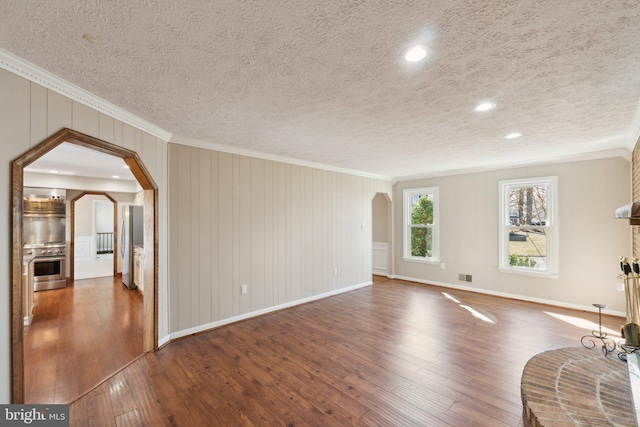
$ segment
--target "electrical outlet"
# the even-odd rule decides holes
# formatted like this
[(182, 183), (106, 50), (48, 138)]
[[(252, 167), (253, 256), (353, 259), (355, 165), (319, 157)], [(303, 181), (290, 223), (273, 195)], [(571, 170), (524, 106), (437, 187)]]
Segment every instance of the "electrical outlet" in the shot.
[(445, 263), (443, 262), (440, 263), (440, 268), (444, 270), (445, 268)]
[(248, 290), (248, 285), (244, 284), (242, 285), (241, 286), (241, 294), (247, 294)]
[(624, 283), (622, 282), (618, 282), (616, 283), (617, 287), (617, 290), (620, 291), (624, 291)]
[(333, 275), (336, 276), (338, 275), (338, 270), (339, 269), (335, 268), (333, 270)]

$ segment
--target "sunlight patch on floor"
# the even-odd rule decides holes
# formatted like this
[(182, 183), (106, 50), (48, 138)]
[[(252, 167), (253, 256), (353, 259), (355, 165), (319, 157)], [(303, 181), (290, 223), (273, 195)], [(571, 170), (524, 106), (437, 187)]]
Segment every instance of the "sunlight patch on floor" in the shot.
[(448, 299), (456, 303), (460, 304), (462, 302), (460, 301), (451, 295), (445, 292), (442, 292), (443, 295)]
[(475, 317), (483, 321), (494, 324), (496, 323), (496, 320), (494, 316), (493, 316), (489, 313), (485, 311), (485, 314), (481, 313), (479, 310), (474, 308), (470, 306), (461, 304), (460, 307), (461, 307), (468, 311)]
[[(544, 313), (548, 315), (575, 326), (579, 328), (584, 329), (590, 331), (598, 331), (599, 326), (597, 322), (590, 321), (585, 319), (573, 316), (564, 315), (545, 311)], [(616, 337), (621, 337), (620, 331), (615, 331), (609, 328), (602, 326), (602, 332)]]
[(488, 323), (495, 324), (497, 323), (497, 319), (490, 313), (485, 310), (462, 303), (462, 301), (455, 297), (445, 292), (442, 292), (442, 295), (446, 298), (458, 304), (462, 308), (469, 312), (475, 317), (479, 319)]

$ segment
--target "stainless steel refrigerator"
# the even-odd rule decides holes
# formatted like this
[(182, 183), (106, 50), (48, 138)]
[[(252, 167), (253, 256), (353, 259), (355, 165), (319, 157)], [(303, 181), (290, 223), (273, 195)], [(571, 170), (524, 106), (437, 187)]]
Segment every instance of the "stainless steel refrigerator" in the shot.
[(143, 230), (144, 218), (143, 206), (132, 206), (128, 205), (123, 207), (122, 218), (120, 233), (120, 250), (121, 256), (122, 282), (125, 287), (132, 290), (137, 288), (134, 282), (134, 247), (138, 246), (143, 247)]

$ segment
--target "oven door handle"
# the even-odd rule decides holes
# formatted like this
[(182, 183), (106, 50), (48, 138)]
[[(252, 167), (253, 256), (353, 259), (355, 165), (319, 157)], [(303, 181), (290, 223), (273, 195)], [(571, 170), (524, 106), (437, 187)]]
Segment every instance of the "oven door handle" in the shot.
[(43, 262), (56, 261), (60, 261), (65, 260), (65, 256), (36, 256), (38, 257), (34, 257), (32, 261), (35, 262)]

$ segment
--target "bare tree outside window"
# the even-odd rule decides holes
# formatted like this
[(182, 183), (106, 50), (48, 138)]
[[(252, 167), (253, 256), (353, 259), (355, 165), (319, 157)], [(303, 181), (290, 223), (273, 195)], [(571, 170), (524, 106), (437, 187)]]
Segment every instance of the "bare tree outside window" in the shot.
[(545, 184), (540, 186), (515, 187), (509, 188), (509, 217), (511, 226), (509, 230), (509, 265), (519, 267), (536, 268), (546, 264), (547, 228), (547, 198), (548, 188)]
[(524, 274), (543, 275), (549, 277), (556, 277), (559, 273), (559, 247), (558, 204), (558, 179), (554, 176), (544, 177), (504, 180), (498, 182), (500, 199), (499, 260), (499, 270), (503, 272)]

